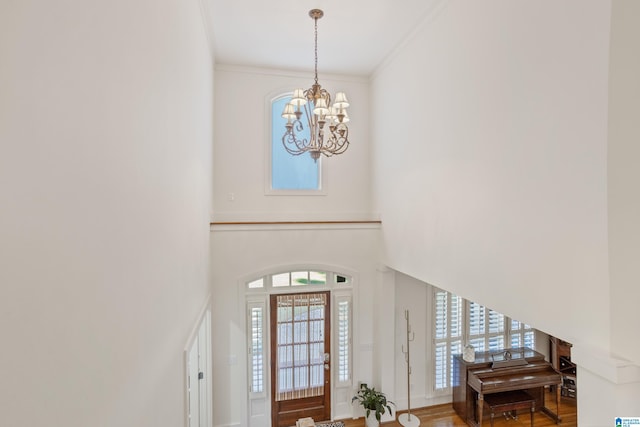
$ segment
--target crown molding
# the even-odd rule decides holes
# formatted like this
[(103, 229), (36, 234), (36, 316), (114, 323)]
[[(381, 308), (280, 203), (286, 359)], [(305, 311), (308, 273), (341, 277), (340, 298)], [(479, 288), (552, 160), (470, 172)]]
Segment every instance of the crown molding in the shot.
[(396, 46), (374, 69), (370, 76), (370, 80), (374, 80), (383, 69), (392, 62), (394, 58), (410, 44), (415, 39), (417, 35), (425, 29), (427, 25), (433, 22), (439, 18), (441, 14), (446, 8), (450, 2), (450, 0), (435, 0), (432, 6), (427, 11), (417, 25), (410, 29), (405, 36)]
[(325, 230), (330, 229), (334, 230), (343, 229), (348, 229), (352, 230), (359, 229), (381, 229), (381, 221), (370, 220), (363, 220), (361, 221), (246, 221), (210, 222), (210, 232), (225, 231), (248, 231), (303, 230)]
[[(313, 79), (313, 70), (306, 71), (302, 70), (289, 70), (234, 64), (215, 63), (215, 71), (225, 71), (230, 72), (279, 77), (298, 78), (305, 79), (303, 78)], [(347, 75), (338, 74), (322, 73), (322, 81), (328, 80), (333, 81), (340, 81), (365, 84), (368, 84), (370, 80), (368, 76)]]

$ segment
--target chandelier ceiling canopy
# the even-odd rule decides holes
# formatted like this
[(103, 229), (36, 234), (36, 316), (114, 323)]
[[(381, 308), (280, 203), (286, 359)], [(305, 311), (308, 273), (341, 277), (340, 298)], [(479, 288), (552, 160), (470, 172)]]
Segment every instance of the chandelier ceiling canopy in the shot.
[[(308, 152), (316, 162), (321, 154), (328, 157), (344, 153), (349, 146), (347, 122), (349, 122), (349, 117), (346, 110), (350, 105), (345, 92), (336, 92), (333, 104), (331, 94), (318, 83), (318, 21), (325, 14), (319, 9), (312, 9), (308, 15), (314, 20), (315, 38), (315, 78), (314, 83), (310, 88), (305, 90), (300, 88), (294, 90), (290, 102), (285, 105), (282, 115), (287, 121), (282, 141), (286, 151), (293, 155), (299, 155)], [(306, 127), (309, 133), (304, 132)]]

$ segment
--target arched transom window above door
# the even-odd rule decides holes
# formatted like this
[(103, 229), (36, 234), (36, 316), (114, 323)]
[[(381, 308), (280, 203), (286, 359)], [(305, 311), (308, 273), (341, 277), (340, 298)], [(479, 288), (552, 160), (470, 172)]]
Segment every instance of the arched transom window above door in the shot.
[(297, 270), (295, 271), (289, 271), (270, 274), (251, 281), (247, 282), (247, 290), (263, 290), (275, 289), (284, 292), (287, 288), (301, 290), (305, 288), (320, 287), (339, 287), (346, 288), (351, 286), (352, 282), (352, 277), (342, 274), (333, 272), (318, 270)]

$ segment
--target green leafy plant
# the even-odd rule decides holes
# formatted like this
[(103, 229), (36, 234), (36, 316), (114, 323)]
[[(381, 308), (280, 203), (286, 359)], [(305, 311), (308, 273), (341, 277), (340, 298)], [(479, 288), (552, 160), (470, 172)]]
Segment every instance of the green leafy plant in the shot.
[(392, 402), (388, 401), (385, 394), (372, 388), (369, 388), (366, 384), (362, 384), (360, 388), (352, 399), (352, 402), (357, 401), (366, 411), (366, 417), (368, 418), (370, 413), (374, 411), (376, 420), (380, 422), (382, 416), (387, 410), (390, 414), (392, 411), (390, 405), (396, 405)]

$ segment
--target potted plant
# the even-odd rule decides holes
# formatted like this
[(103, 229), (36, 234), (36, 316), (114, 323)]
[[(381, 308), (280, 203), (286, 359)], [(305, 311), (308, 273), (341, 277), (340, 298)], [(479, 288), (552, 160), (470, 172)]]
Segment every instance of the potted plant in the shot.
[(382, 416), (387, 411), (392, 414), (391, 405), (396, 405), (392, 402), (388, 401), (385, 394), (372, 388), (370, 388), (365, 384), (361, 384), (360, 388), (352, 399), (352, 403), (356, 401), (365, 409), (366, 423), (367, 427), (378, 427)]

